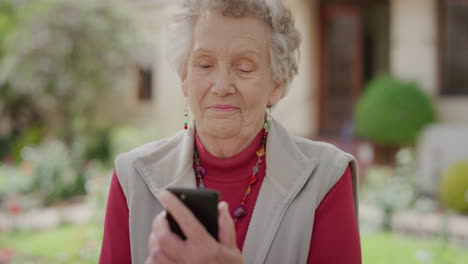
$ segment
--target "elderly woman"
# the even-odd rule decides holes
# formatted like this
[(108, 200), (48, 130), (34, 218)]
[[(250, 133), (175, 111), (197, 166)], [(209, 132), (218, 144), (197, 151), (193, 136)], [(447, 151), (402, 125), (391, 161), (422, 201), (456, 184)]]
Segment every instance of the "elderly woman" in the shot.
[[(287, 93), (287, 88), (297, 71), (300, 37), (290, 12), (277, 0), (187, 0), (181, 7), (174, 24), (174, 31), (178, 41), (173, 54), (181, 81), (181, 87), (194, 119), (190, 125), (186, 121), (185, 130), (173, 137), (144, 145), (117, 158), (109, 195), (100, 263), (311, 263), (361, 263), (359, 235), (357, 223), (356, 184), (356, 163), (353, 157), (330, 145), (292, 136), (272, 117), (270, 111)], [(223, 201), (219, 205), (219, 235), (217, 240), (213, 238), (182, 203), (165, 189), (169, 187), (210, 188), (219, 192)], [(183, 240), (170, 230), (166, 216), (166, 210), (175, 218), (188, 239)]]

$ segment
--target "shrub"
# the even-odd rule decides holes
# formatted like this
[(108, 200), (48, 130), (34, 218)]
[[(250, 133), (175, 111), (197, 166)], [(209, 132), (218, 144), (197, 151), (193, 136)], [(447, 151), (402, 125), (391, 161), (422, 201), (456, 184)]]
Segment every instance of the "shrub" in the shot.
[(443, 175), (441, 180), (439, 196), (441, 203), (448, 208), (463, 213), (468, 213), (468, 161), (459, 162), (448, 168)]
[(394, 213), (400, 210), (410, 208), (413, 204), (416, 197), (416, 193), (414, 184), (415, 162), (414, 152), (409, 148), (402, 148), (397, 153), (395, 159), (396, 166), (394, 168), (378, 166), (373, 166), (367, 169), (363, 184), (360, 188), (360, 200), (366, 203), (372, 204), (380, 209), (383, 214), (383, 220), (380, 227), (389, 232), (392, 228), (391, 224)]
[(25, 171), (18, 167), (0, 163), (0, 206), (8, 194), (14, 194), (24, 192), (29, 185), (29, 178)]
[(113, 159), (120, 153), (129, 151), (139, 146), (152, 141), (160, 139), (160, 134), (159, 130), (156, 126), (153, 125), (141, 128), (137, 128), (129, 126), (119, 126), (114, 128), (110, 136), (110, 140), (111, 158)]
[(416, 141), (419, 134), (423, 127), (435, 121), (435, 112), (432, 104), (430, 100), (418, 87), (415, 83), (408, 83), (400, 81), (388, 75), (383, 75), (370, 82), (367, 86), (363, 95), (360, 99), (357, 104), (355, 115), (357, 135), (368, 139), (378, 144), (385, 145), (413, 145)]
[(25, 147), (22, 151), (23, 158), (32, 168), (30, 177), (31, 181), (26, 191), (35, 195), (47, 205), (58, 201), (70, 198), (77, 195), (81, 195), (85, 193), (85, 179), (84, 170), (78, 167), (80, 163), (75, 158), (62, 142), (58, 141), (48, 141), (36, 147)]
[[(7, 159), (16, 161), (20, 161), (20, 149), (26, 145), (37, 143), (42, 136), (42, 120), (37, 111), (38, 110), (34, 102), (34, 98), (16, 93), (9, 82), (0, 82), (0, 160)], [(8, 37), (15, 29), (18, 16), (18, 7), (10, 0), (0, 0), (0, 65), (7, 55), (5, 49), (5, 44)]]

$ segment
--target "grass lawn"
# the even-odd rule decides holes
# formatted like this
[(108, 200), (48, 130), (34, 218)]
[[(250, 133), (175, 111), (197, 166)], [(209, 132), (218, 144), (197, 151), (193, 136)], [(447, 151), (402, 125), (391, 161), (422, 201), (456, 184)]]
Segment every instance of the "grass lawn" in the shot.
[[(67, 264), (76, 263), (90, 264), (98, 262), (99, 250), (102, 236), (100, 227), (96, 225), (89, 225), (85, 226), (63, 226), (54, 230), (32, 233), (23, 233), (19, 232), (0, 235), (0, 250), (3, 248), (12, 248), (14, 252), (13, 261), (9, 264), (22, 263), (40, 264), (45, 263)], [(464, 249), (450, 246), (443, 250), (437, 240), (419, 240), (388, 233), (377, 233), (373, 234), (362, 234), (363, 264), (419, 264), (423, 263), (432, 264), (464, 264), (468, 263), (468, 249)]]
[(87, 225), (85, 226), (62, 226), (56, 229), (46, 231), (30, 233), (22, 232), (17, 232), (0, 235), (0, 250), (3, 248), (12, 248), (14, 253), (12, 263), (35, 263), (39, 264), (46, 263), (69, 264), (74, 263), (97, 263), (102, 234), (102, 230), (97, 225)]
[(459, 248), (451, 245), (443, 249), (440, 242), (436, 240), (419, 240), (389, 233), (377, 233), (373, 234), (363, 234), (361, 238), (362, 242), (363, 264), (420, 264), (424, 263), (429, 264), (468, 264), (468, 248)]

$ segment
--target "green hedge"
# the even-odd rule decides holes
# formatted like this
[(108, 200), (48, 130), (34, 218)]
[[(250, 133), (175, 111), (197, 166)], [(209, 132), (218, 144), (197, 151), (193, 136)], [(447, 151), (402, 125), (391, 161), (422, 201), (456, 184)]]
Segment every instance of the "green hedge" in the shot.
[(441, 181), (439, 194), (441, 203), (448, 208), (462, 213), (468, 213), (468, 161), (463, 162), (459, 162), (448, 168), (446, 172), (443, 175)]
[(418, 87), (415, 83), (404, 82), (396, 79), (388, 75), (384, 75), (373, 80), (367, 85), (364, 93), (357, 103), (355, 115), (357, 135), (368, 139), (376, 143), (383, 145), (413, 145), (416, 141), (419, 134), (426, 125), (435, 121), (435, 113), (434, 108), (430, 100)]

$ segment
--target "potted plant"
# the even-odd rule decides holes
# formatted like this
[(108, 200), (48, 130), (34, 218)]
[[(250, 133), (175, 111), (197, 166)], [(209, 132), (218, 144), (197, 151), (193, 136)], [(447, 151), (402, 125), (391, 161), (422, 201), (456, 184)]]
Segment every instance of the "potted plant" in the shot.
[(405, 82), (397, 79), (389, 75), (382, 75), (368, 83), (362, 96), (357, 103), (355, 114), (356, 128), (356, 134), (373, 142), (376, 148), (376, 163), (388, 163), (392, 161), (397, 150), (403, 146), (413, 146), (417, 140), (420, 133), (425, 126), (435, 121), (436, 117), (433, 105), (428, 96), (413, 82)]

